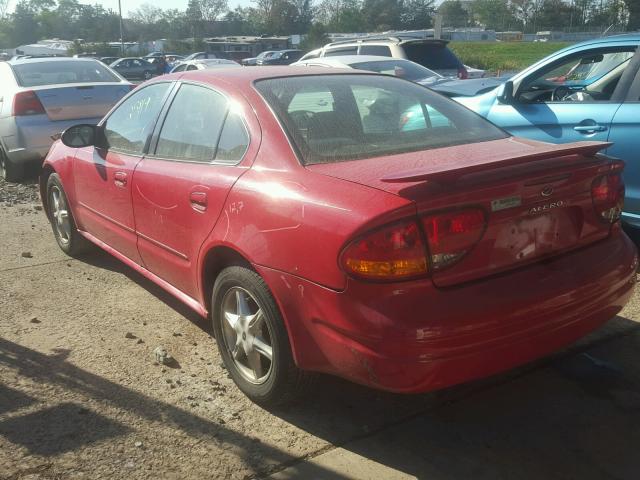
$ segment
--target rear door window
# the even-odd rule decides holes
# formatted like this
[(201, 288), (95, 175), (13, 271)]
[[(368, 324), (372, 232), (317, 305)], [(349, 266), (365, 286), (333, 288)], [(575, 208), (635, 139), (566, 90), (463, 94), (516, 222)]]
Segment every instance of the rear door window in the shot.
[(189, 84), (183, 84), (173, 100), (162, 127), (156, 148), (155, 155), (162, 158), (200, 162), (210, 162), (214, 160), (217, 141), (227, 112), (227, 101), (222, 95), (208, 88)]
[(20, 86), (27, 87), (41, 86), (44, 85), (93, 82), (99, 83), (112, 82), (120, 82), (120, 79), (113, 74), (108, 68), (98, 61), (74, 60), (66, 61), (42, 61), (28, 62), (13, 65), (13, 69)]
[(364, 45), (360, 47), (359, 55), (364, 55), (383, 56), (390, 57), (392, 56), (391, 51), (389, 47), (384, 45)]
[(215, 158), (217, 162), (229, 164), (236, 164), (241, 161), (249, 145), (249, 137), (243, 121), (238, 113), (230, 111), (225, 122), (218, 145)]
[(411, 43), (403, 45), (407, 59), (415, 62), (428, 68), (436, 70), (456, 70), (462, 67), (461, 61), (445, 45), (424, 43)]
[(353, 55), (357, 55), (357, 46), (353, 46), (345, 47), (329, 49), (326, 50), (324, 56), (332, 56)]

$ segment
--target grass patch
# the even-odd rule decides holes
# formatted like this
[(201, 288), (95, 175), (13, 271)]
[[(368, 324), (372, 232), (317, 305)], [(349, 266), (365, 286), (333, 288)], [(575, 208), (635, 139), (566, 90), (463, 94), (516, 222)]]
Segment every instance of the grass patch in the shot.
[(564, 42), (451, 42), (448, 46), (465, 64), (473, 67), (485, 69), (493, 72), (512, 71), (519, 71), (552, 53), (571, 44)]

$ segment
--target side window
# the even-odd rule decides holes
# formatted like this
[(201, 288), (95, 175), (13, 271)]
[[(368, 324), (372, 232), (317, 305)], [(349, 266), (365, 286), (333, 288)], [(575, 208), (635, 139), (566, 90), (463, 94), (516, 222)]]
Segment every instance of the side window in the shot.
[(353, 55), (357, 55), (357, 46), (353, 45), (355, 46), (344, 47), (329, 49), (326, 50), (324, 56), (330, 56)]
[(183, 64), (176, 67), (175, 68), (173, 71), (174, 73), (177, 72), (181, 72), (186, 70), (187, 65)]
[(186, 70), (188, 71), (192, 71), (197, 70), (197, 67), (194, 65), (189, 65)]
[(183, 84), (173, 100), (162, 127), (155, 153), (158, 157), (199, 162), (213, 162), (218, 137), (227, 109), (227, 101), (223, 96), (205, 87), (187, 84)]
[(227, 118), (221, 134), (216, 153), (215, 160), (223, 163), (236, 164), (241, 160), (249, 145), (249, 137), (246, 129), (238, 113), (230, 112)]
[(589, 51), (557, 62), (550, 66), (541, 70), (525, 79), (519, 93), (519, 100), (527, 103), (572, 101), (608, 101), (634, 54), (636, 49), (627, 48), (619, 51)]
[(382, 56), (391, 57), (391, 51), (388, 46), (380, 45), (364, 45), (360, 47), (359, 55), (367, 55)]
[(158, 83), (143, 88), (137, 91), (123, 102), (107, 119), (105, 125), (105, 135), (108, 148), (132, 155), (142, 155), (147, 139), (153, 128), (155, 120), (162, 106), (162, 101), (170, 85), (169, 83)]

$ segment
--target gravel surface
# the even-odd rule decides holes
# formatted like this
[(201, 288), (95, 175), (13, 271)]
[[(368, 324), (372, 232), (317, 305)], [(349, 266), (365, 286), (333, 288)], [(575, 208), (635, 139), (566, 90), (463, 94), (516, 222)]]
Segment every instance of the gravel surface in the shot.
[[(36, 181), (17, 186), (0, 183), (0, 409), (0, 479), (139, 479), (262, 478), (279, 471), (282, 478), (328, 479), (369, 478), (356, 472), (336, 473), (335, 464), (318, 462), (311, 473), (297, 474), (296, 467), (343, 447), (366, 459), (402, 474), (394, 478), (425, 478), (422, 473), (429, 471), (429, 478), (628, 478), (624, 472), (640, 470), (640, 460), (628, 453), (640, 438), (640, 368), (637, 356), (640, 295), (636, 294), (625, 310), (603, 328), (558, 357), (571, 358), (583, 351), (623, 341), (601, 357), (619, 362), (620, 378), (612, 379), (597, 373), (548, 374), (548, 360), (484, 381), (425, 395), (401, 396), (372, 391), (334, 378), (322, 378), (309, 396), (289, 408), (266, 410), (253, 404), (238, 391), (222, 366), (208, 322), (111, 257), (98, 251), (79, 260), (67, 258), (57, 246), (37, 199)], [(414, 428), (401, 448), (394, 448), (408, 428)], [(541, 461), (523, 469), (532, 453)], [(596, 456), (615, 451), (608, 462)], [(592, 453), (599, 465), (584, 464)], [(163, 366), (164, 351), (174, 360)], [(545, 422), (545, 411), (552, 413), (553, 421)], [(588, 436), (596, 421), (596, 438)], [(464, 446), (462, 458), (455, 446)]]

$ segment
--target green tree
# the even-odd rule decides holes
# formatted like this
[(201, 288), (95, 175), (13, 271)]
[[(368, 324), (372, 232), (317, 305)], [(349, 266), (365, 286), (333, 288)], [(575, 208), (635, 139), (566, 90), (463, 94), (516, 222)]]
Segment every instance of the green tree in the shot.
[(382, 31), (400, 28), (401, 0), (364, 0), (361, 11), (364, 26), (367, 31)]
[(507, 0), (474, 0), (471, 5), (471, 9), (474, 21), (485, 28), (500, 31), (506, 31), (515, 29), (519, 23), (514, 14), (511, 3)]
[(36, 42), (38, 39), (38, 24), (35, 18), (35, 13), (31, 8), (28, 2), (21, 0), (16, 6), (11, 18), (13, 26), (10, 41), (13, 46), (17, 46)]
[(315, 23), (311, 25), (311, 26), (306, 37), (300, 46), (301, 49), (306, 51), (322, 47), (330, 41), (326, 29), (323, 24), (319, 23)]
[(400, 16), (400, 21), (402, 29), (413, 30), (430, 28), (432, 25), (432, 19), (435, 12), (434, 0), (404, 0)]
[(196, 44), (201, 37), (202, 33), (203, 19), (203, 15), (200, 6), (199, 0), (189, 0), (186, 12), (186, 16), (188, 20), (191, 31), (191, 36), (194, 40)]
[(461, 27), (466, 27), (469, 23), (469, 15), (467, 11), (459, 0), (447, 0), (442, 3), (438, 9), (438, 11), (443, 17), (443, 26), (456, 28)]

